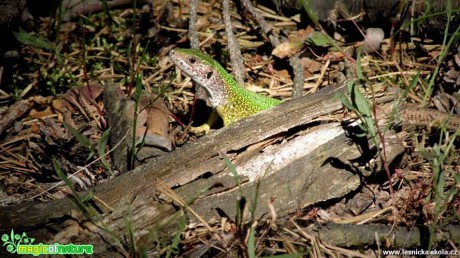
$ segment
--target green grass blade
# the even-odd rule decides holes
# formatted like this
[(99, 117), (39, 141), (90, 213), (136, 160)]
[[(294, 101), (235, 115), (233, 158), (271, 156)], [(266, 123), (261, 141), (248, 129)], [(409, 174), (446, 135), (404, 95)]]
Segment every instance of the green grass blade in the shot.
[(111, 128), (109, 127), (102, 135), (98, 144), (97, 148), (99, 157), (100, 157), (101, 161), (101, 163), (104, 167), (106, 169), (110, 171), (111, 171), (111, 169), (110, 165), (107, 161), (106, 156), (106, 146), (110, 136)]
[(64, 174), (58, 161), (57, 161), (54, 157), (52, 161), (53, 167), (54, 169), (59, 178), (64, 181), (65, 185), (67, 185), (73, 191), (75, 191), (73, 184), (67, 176), (67, 175)]
[(13, 32), (14, 35), (18, 41), (26, 45), (34, 46), (40, 48), (46, 49), (50, 51), (55, 52), (55, 48), (47, 39), (40, 37), (35, 36), (19, 28), (19, 32)]
[(85, 136), (79, 132), (79, 131), (68, 124), (65, 123), (63, 124), (66, 129), (70, 131), (70, 132), (77, 140), (80, 144), (86, 148), (90, 149), (92, 148), (91, 143), (91, 141)]
[(255, 248), (255, 231), (254, 227), (251, 226), (250, 229), (248, 242), (247, 247), (248, 245), (248, 254), (249, 258), (254, 258), (256, 257)]
[(319, 22), (313, 9), (313, 4), (312, 6), (311, 0), (301, 0), (301, 3), (303, 7), (310, 19), (314, 24), (318, 26)]
[(87, 160), (89, 160), (94, 154), (94, 150), (88, 137), (87, 137), (82, 134), (76, 129), (69, 125), (70, 124), (63, 123), (64, 127), (71, 132), (71, 133), (77, 140), (80, 144), (86, 148), (89, 152)]

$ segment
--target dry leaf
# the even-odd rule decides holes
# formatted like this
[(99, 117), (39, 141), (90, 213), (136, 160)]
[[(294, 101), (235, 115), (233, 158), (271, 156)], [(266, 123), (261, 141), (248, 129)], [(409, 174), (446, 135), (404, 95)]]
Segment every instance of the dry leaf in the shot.
[(283, 58), (291, 56), (297, 53), (302, 49), (303, 43), (300, 41), (297, 41), (293, 42), (285, 42), (279, 45), (273, 50), (272, 55), (282, 59)]

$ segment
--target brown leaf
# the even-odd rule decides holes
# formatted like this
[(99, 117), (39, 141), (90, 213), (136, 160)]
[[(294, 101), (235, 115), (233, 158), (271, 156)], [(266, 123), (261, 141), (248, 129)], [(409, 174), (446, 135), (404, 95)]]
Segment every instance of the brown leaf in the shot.
[(272, 52), (272, 55), (277, 56), (275, 57), (282, 58), (289, 57), (297, 53), (302, 49), (303, 43), (300, 41), (297, 41), (293, 42), (286, 42), (282, 43), (275, 48)]
[(33, 102), (29, 100), (21, 100), (16, 102), (12, 105), (4, 112), (0, 115), (0, 134), (6, 130), (8, 128), (14, 124), (14, 122), (24, 115), (27, 111), (29, 111), (33, 104)]

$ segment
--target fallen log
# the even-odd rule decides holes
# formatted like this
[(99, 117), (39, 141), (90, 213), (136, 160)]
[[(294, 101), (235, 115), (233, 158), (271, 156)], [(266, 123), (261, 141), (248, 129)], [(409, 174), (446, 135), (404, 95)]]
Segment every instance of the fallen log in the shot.
[[(219, 216), (214, 209), (218, 208), (231, 218), (236, 214), (235, 208), (241, 192), (257, 206), (254, 216), (260, 216), (269, 212), (267, 201), (273, 201), (277, 215), (281, 216), (315, 203), (341, 197), (359, 187), (362, 173), (360, 166), (375, 158), (376, 150), (363, 155), (363, 146), (369, 150), (374, 149), (366, 140), (350, 146), (350, 141), (340, 123), (320, 124), (318, 120), (342, 109), (342, 104), (336, 93), (346, 90), (345, 84), (328, 87), (316, 93), (284, 103), (276, 107), (240, 121), (231, 126), (216, 131), (174, 151), (80, 194), (90, 194), (95, 197), (78, 210), (71, 198), (41, 203), (27, 203), (0, 208), (0, 228), (4, 231), (14, 230), (31, 232), (44, 237), (40, 241), (58, 241), (65, 233), (72, 234), (72, 243), (90, 243), (101, 249), (94, 253), (107, 252), (104, 241), (115, 236), (122, 240), (127, 234), (125, 226), (128, 217), (138, 237), (142, 237), (172, 218), (177, 211), (177, 200), (165, 195), (165, 187), (174, 189), (175, 193), (191, 210), (195, 210), (205, 219)], [(397, 139), (387, 136), (388, 162), (395, 161), (405, 150)], [(86, 225), (85, 230), (69, 230), (69, 219), (79, 221), (91, 221), (99, 227)], [(238, 181), (226, 168), (223, 156), (231, 159), (239, 174)], [(50, 227), (60, 233), (56, 235), (49, 231)], [(383, 103), (395, 97), (382, 98)], [(253, 196), (257, 188), (258, 200)]]

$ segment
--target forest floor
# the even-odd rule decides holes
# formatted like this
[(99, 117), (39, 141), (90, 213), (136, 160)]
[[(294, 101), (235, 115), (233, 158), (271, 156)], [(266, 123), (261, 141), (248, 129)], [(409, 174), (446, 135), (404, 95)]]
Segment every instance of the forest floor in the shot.
[[(135, 100), (140, 91), (153, 93), (164, 101), (167, 116), (149, 123), (166, 125), (166, 131), (162, 131), (166, 143), (156, 143), (162, 155), (195, 141), (200, 137), (189, 132), (189, 127), (206, 121), (210, 111), (189, 78), (174, 66), (168, 56), (169, 51), (177, 47), (190, 48), (190, 40), (198, 40), (201, 49), (222, 64), (231, 63), (222, 5), (219, 1), (200, 2), (197, 6), (196, 34), (189, 38), (190, 1), (155, 1), (153, 5), (140, 5), (135, 9), (131, 6), (83, 14), (68, 19), (58, 12), (52, 17), (36, 17), (32, 31), (16, 30), (14, 34), (18, 42), (17, 56), (1, 66), (0, 105), (0, 202), (4, 208), (27, 200), (37, 202), (62, 198), (71, 194), (67, 179), (77, 191), (88, 189), (119, 174), (110, 155), (109, 132), (102, 90), (109, 80), (118, 86), (124, 98)], [(305, 229), (329, 222), (348, 225), (376, 224), (389, 225), (395, 228), (420, 229), (420, 242), (406, 249), (432, 249), (458, 252), (460, 239), (453, 236), (423, 238), (441, 234), (450, 226), (458, 226), (460, 217), (460, 129), (435, 120), (423, 126), (393, 126), (406, 149), (403, 161), (388, 171), (375, 171), (376, 175), (364, 178), (362, 188), (345, 197), (299, 208), (294, 214), (280, 218), (271, 213), (270, 218), (243, 222), (235, 218), (222, 218), (206, 222), (214, 229), (213, 233), (201, 223), (191, 223), (169, 239), (153, 240), (142, 248), (129, 249), (125, 256), (141, 256), (147, 253), (154, 256), (191, 257), (237, 256), (250, 257), (282, 255), (286, 257), (302, 256), (359, 257), (386, 256), (381, 250), (393, 250), (390, 231), (383, 237), (387, 243), (370, 242), (343, 244), (324, 241)], [(399, 102), (443, 112), (454, 118), (460, 115), (460, 62), (459, 29), (453, 25), (445, 27), (445, 31), (424, 31), (423, 23), (432, 17), (428, 15), (382, 25), (379, 29), (365, 30), (380, 24), (368, 24), (359, 17), (324, 21), (321, 26), (308, 22), (307, 10), (289, 11), (290, 15), (284, 15), (273, 6), (255, 6), (267, 24), (262, 27), (243, 7), (231, 5), (229, 13), (242, 56), (246, 88), (288, 102), (295, 94), (307, 95), (345, 79), (354, 80), (363, 85), (383, 84), (402, 93)], [(300, 88), (295, 89), (294, 72), (289, 59), (294, 56), (300, 61), (304, 80)], [(284, 39), (275, 47), (270, 39), (274, 35)], [(143, 164), (142, 160), (132, 160), (131, 167)], [(350, 111), (360, 118), (361, 108)], [(230, 65), (224, 65), (228, 72), (236, 72)], [(264, 26), (270, 27), (270, 35), (264, 34)], [(447, 10), (436, 15), (445, 16), (451, 14)]]

